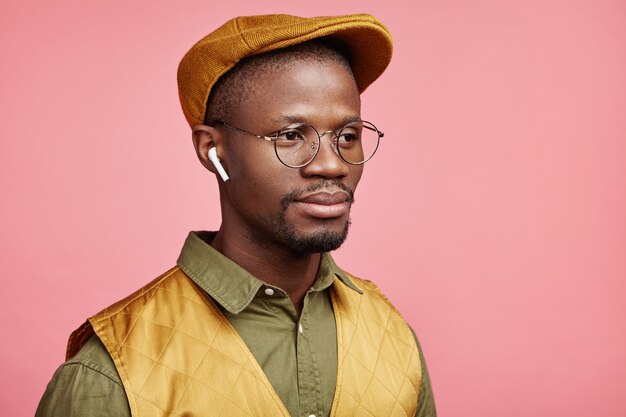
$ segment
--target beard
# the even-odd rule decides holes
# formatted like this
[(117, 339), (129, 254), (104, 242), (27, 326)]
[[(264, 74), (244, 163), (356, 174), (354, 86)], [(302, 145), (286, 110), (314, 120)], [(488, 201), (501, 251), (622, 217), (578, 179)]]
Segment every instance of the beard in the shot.
[(295, 190), (285, 196), (281, 200), (281, 210), (278, 215), (276, 222), (276, 228), (284, 243), (296, 256), (302, 256), (314, 253), (328, 252), (339, 248), (347, 238), (349, 227), (351, 223), (349, 218), (345, 223), (342, 231), (338, 232), (323, 227), (319, 230), (311, 234), (305, 235), (298, 235), (294, 226), (287, 220), (286, 215), (288, 209), (298, 196), (307, 192), (313, 192), (331, 186), (339, 188), (345, 191), (350, 195), (348, 201), (351, 205), (354, 201), (354, 191), (343, 184), (335, 182), (331, 180), (322, 180), (317, 183), (310, 186), (304, 189)]

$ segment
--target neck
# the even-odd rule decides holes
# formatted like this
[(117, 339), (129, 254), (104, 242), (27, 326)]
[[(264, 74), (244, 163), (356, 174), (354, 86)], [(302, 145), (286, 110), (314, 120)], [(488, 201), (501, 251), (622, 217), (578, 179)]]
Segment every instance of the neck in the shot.
[(296, 254), (285, 248), (259, 242), (254, 242), (244, 237), (226, 237), (225, 231), (221, 228), (212, 242), (211, 246), (236, 263), (257, 278), (270, 285), (278, 287), (285, 291), (290, 298), (299, 317), (302, 310), (304, 297), (315, 281), (319, 267), (321, 254), (317, 253), (304, 255)]

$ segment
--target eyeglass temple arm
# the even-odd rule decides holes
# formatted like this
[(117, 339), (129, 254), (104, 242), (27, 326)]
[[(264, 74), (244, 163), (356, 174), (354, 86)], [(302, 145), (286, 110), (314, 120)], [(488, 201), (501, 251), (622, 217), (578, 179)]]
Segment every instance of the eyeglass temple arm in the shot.
[(267, 141), (274, 141), (277, 139), (276, 138), (268, 136), (264, 136), (258, 135), (253, 133), (239, 128), (222, 121), (217, 121), (217, 123), (219, 123), (231, 129), (233, 129), (242, 133), (250, 135)]
[(376, 131), (378, 135), (379, 138), (383, 138), (384, 136), (384, 132), (381, 131), (374, 127), (369, 126), (365, 125), (363, 127), (371, 131)]

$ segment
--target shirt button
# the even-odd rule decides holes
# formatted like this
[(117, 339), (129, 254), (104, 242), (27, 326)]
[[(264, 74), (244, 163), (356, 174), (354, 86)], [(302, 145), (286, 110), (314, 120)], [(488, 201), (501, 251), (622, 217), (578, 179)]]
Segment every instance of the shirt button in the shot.
[(274, 295), (274, 290), (271, 288), (266, 288), (264, 291), (266, 295), (270, 296)]
[(313, 414), (310, 414), (309, 417), (317, 417)]
[[(299, 333), (301, 333), (302, 335), (303, 331), (303, 327), (301, 323), (299, 323), (298, 328)], [(316, 416), (313, 415), (309, 416), (309, 417), (313, 416), (314, 417)]]

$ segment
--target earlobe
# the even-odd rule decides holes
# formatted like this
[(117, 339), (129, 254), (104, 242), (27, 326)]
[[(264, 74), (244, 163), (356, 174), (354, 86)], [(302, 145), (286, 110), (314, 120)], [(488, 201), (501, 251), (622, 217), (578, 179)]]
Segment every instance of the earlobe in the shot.
[(210, 126), (200, 124), (194, 126), (192, 129), (192, 138), (197, 155), (201, 163), (210, 171), (218, 174), (224, 182), (228, 181), (229, 177), (218, 155), (217, 148), (221, 142), (221, 136), (219, 131), (215, 128)]
[(199, 124), (192, 127), (192, 140), (198, 158), (202, 164), (204, 166), (212, 172), (216, 173), (215, 167), (209, 159), (208, 154), (209, 149), (216, 146), (219, 141), (219, 133), (215, 128), (205, 125)]

